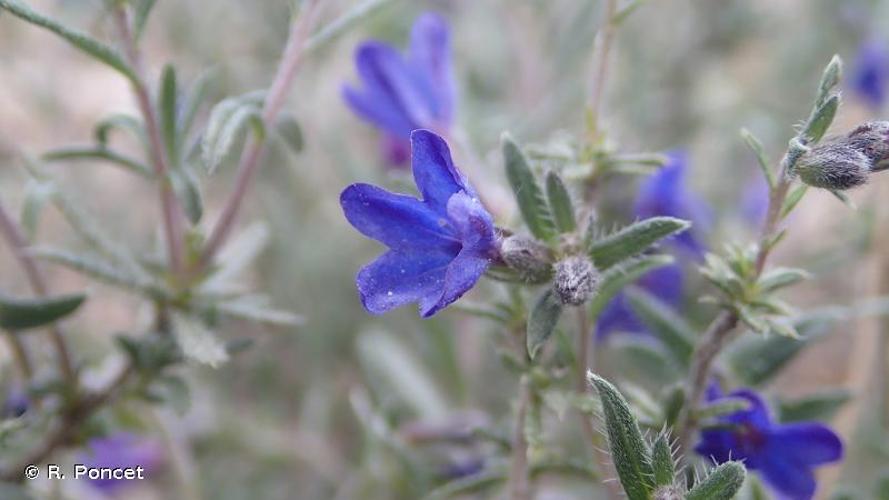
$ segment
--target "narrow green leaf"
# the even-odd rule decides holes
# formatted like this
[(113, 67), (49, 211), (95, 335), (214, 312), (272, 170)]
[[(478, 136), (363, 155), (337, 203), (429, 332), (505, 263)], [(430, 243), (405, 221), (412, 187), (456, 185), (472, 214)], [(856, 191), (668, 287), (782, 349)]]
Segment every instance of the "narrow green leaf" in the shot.
[(816, 98), (816, 107), (820, 107), (832, 94), (833, 90), (838, 86), (842, 78), (843, 68), (842, 60), (838, 55), (834, 55), (823, 72), (819, 85), (818, 94)]
[(211, 69), (202, 73), (191, 85), (179, 116), (179, 129), (181, 134), (186, 134), (191, 130), (199, 111), (206, 100), (214, 79), (217, 75), (217, 71)]
[(766, 293), (772, 292), (795, 284), (811, 278), (811, 274), (803, 269), (783, 267), (771, 268), (756, 282), (761, 292)]
[(213, 173), (222, 161), (230, 152), (238, 136), (246, 129), (248, 125), (252, 126), (257, 139), (261, 140), (264, 136), (264, 128), (258, 105), (241, 96), (224, 100), (215, 106), (212, 110), (202, 142), (202, 157), (205, 167), (209, 173)]
[(46, 153), (40, 158), (46, 162), (75, 161), (94, 161), (98, 160), (107, 162), (123, 168), (140, 176), (147, 179), (155, 179), (154, 173), (149, 167), (137, 160), (103, 147), (88, 147), (72, 147), (56, 149)]
[(553, 332), (558, 322), (563, 307), (555, 293), (551, 288), (548, 288), (538, 297), (529, 313), (526, 331), (526, 345), (528, 353), (531, 359), (534, 359), (537, 353)]
[(33, 247), (28, 251), (32, 256), (66, 267), (84, 275), (105, 283), (145, 294), (151, 297), (166, 297), (166, 293), (156, 284), (139, 279), (129, 274), (125, 271), (108, 264), (95, 256), (77, 254), (64, 250), (48, 247)]
[(25, 193), (20, 216), (21, 225), (26, 234), (29, 241), (33, 240), (37, 232), (40, 215), (43, 209), (51, 200), (54, 193), (54, 188), (52, 184), (32, 178), (28, 180), (25, 189)]
[(644, 252), (660, 240), (686, 230), (691, 226), (690, 222), (671, 217), (655, 217), (637, 222), (614, 233), (591, 243), (588, 252), (594, 263), (599, 270), (604, 270), (621, 261)]
[(25, 21), (48, 30), (64, 39), (76, 48), (104, 63), (119, 72), (137, 86), (139, 81), (134, 71), (114, 49), (92, 38), (84, 33), (69, 28), (54, 20), (39, 13), (17, 0), (0, 0), (0, 8), (5, 9), (15, 16)]
[(150, 13), (156, 2), (156, 0), (131, 0), (134, 8), (133, 23), (133, 35), (136, 40), (139, 40), (144, 32)]
[(59, 296), (23, 299), (4, 296), (0, 296), (0, 328), (12, 331), (17, 331), (35, 328), (47, 325), (57, 321), (69, 315), (78, 309), (87, 297), (83, 294), (70, 294)]
[(673, 484), (675, 473), (675, 466), (672, 454), (672, 450), (666, 433), (662, 433), (656, 439), (652, 447), (652, 464), (654, 472), (654, 484), (656, 487), (669, 485)]
[(260, 300), (256, 300), (250, 296), (246, 298), (221, 303), (216, 306), (217, 311), (221, 314), (234, 318), (272, 326), (284, 327), (291, 328), (301, 326), (305, 324), (305, 318), (297, 314), (287, 311), (276, 309), (270, 306), (264, 297)]
[(174, 191), (189, 221), (192, 225), (196, 225), (200, 222), (203, 212), (203, 201), (198, 182), (189, 168), (186, 167), (170, 171), (170, 176)]
[(848, 208), (852, 210), (857, 210), (857, 207), (853, 200), (845, 193), (840, 191), (833, 190), (829, 190), (830, 193), (841, 202)]
[(649, 255), (626, 262), (610, 268), (602, 274), (599, 290), (590, 302), (590, 310), (592, 318), (598, 318), (599, 314), (615, 295), (625, 287), (650, 271), (674, 263), (673, 257), (668, 255)]
[(668, 306), (656, 297), (640, 289), (630, 287), (626, 292), (630, 305), (643, 322), (662, 342), (679, 365), (684, 367), (688, 365), (694, 348), (695, 331), (687, 322)]
[(563, 233), (568, 233), (574, 231), (576, 227), (576, 219), (574, 207), (571, 198), (563, 181), (559, 175), (554, 171), (549, 171), (546, 177), (546, 188), (547, 196), (554, 221), (558, 229)]
[(833, 94), (822, 104), (814, 109), (812, 114), (808, 121), (802, 135), (807, 138), (808, 144), (818, 143), (825, 134), (833, 121), (840, 103), (840, 98), (838, 94)]
[(177, 110), (178, 89), (175, 68), (169, 64), (164, 67), (161, 78), (159, 104), (159, 108), (160, 124), (168, 159), (174, 167), (179, 167), (179, 136)]
[(692, 488), (686, 495), (685, 500), (731, 500), (737, 493), (740, 489), (746, 476), (746, 470), (741, 462), (731, 461), (722, 464), (710, 472), (706, 478)]
[(217, 367), (230, 359), (223, 344), (212, 331), (207, 328), (201, 321), (183, 314), (173, 313), (172, 320), (176, 340), (185, 356), (198, 362), (213, 367)]
[(519, 147), (509, 135), (504, 133), (501, 139), (506, 175), (514, 194), (522, 216), (531, 233), (537, 238), (544, 241), (551, 241), (555, 235), (555, 226), (542, 192), (524, 154)]
[(298, 153), (302, 151), (304, 147), (304, 139), (302, 129), (297, 120), (291, 115), (283, 114), (278, 120), (275, 127), (275, 132), (288, 146), (294, 153)]
[(149, 144), (143, 123), (140, 119), (134, 116), (125, 114), (113, 114), (97, 123), (93, 132), (96, 142), (101, 146), (107, 146), (111, 132), (118, 129), (127, 132), (143, 146), (147, 151)]
[(364, 21), (383, 7), (392, 2), (392, 0), (364, 0), (320, 29), (306, 41), (304, 52), (308, 53), (322, 48), (360, 22)]
[(467, 495), (480, 494), (506, 481), (508, 474), (504, 467), (497, 467), (469, 476), (453, 480), (438, 487), (424, 497), (424, 500), (445, 500), (457, 497), (462, 497)]
[(847, 389), (838, 388), (820, 391), (803, 397), (790, 400), (781, 399), (778, 404), (780, 420), (784, 422), (796, 422), (816, 420), (829, 421), (843, 405), (851, 399), (852, 395)]
[(588, 382), (595, 387), (600, 396), (612, 459), (622, 485), (629, 500), (648, 500), (654, 488), (653, 482), (654, 472), (649, 452), (637, 423), (625, 399), (611, 383), (588, 371)]
[(786, 218), (793, 210), (801, 200), (809, 187), (805, 184), (800, 184), (786, 197), (781, 210), (781, 219)]
[(758, 166), (759, 166), (765, 178), (770, 189), (774, 189), (777, 183), (775, 175), (770, 165), (761, 142), (747, 129), (744, 127), (741, 131), (741, 136), (747, 145), (753, 152), (756, 158)]
[(666, 389), (661, 398), (664, 410), (664, 425), (669, 428), (673, 428), (678, 419), (685, 402), (685, 388), (683, 384), (678, 384)]

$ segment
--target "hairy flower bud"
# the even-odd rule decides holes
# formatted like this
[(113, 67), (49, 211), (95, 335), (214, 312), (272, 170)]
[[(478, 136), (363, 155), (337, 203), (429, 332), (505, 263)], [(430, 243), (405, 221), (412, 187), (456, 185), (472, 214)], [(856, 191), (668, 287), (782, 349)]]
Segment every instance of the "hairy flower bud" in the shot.
[(580, 306), (591, 298), (598, 290), (601, 278), (599, 272), (588, 258), (581, 256), (570, 256), (556, 263), (556, 273), (554, 281), (554, 289), (561, 302), (566, 305)]
[(795, 169), (802, 181), (810, 186), (833, 190), (845, 190), (865, 184), (871, 171), (872, 162), (865, 153), (854, 147), (845, 139), (840, 139), (815, 147), (803, 154), (798, 161)]
[(864, 124), (849, 133), (846, 143), (869, 158), (872, 164), (872, 170), (879, 164), (884, 161), (889, 160), (889, 122), (885, 121), (872, 121)]
[(504, 239), (501, 244), (500, 253), (503, 260), (509, 267), (519, 272), (522, 279), (529, 282), (542, 282), (548, 280), (552, 273), (552, 256), (549, 248), (530, 237), (519, 235), (513, 235)]

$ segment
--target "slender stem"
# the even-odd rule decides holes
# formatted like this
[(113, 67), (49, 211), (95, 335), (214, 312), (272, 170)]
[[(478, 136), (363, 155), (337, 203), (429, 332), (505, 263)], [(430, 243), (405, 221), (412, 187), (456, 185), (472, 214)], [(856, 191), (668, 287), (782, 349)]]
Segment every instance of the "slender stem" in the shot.
[[(687, 392), (682, 419), (679, 425), (679, 443), (681, 451), (690, 449), (691, 442), (698, 425), (695, 414), (709, 379), (714, 360), (721, 351), (733, 338), (739, 319), (733, 311), (725, 310), (717, 315), (708, 327), (695, 349), (687, 383)], [(787, 176), (805, 149), (800, 137), (794, 137), (780, 164), (776, 185), (770, 192), (767, 218), (760, 235), (756, 260), (756, 278), (760, 275), (764, 268), (772, 247), (770, 243), (778, 233), (784, 205), (792, 180)]]
[(10, 348), (16, 361), (16, 363), (19, 367), (22, 376), (25, 381), (30, 381), (33, 375), (32, 365), (26, 349), (22, 341), (13, 332), (7, 332), (7, 339), (10, 345)]
[(169, 164), (171, 159), (167, 158), (155, 109), (152, 103), (146, 82), (140, 51), (132, 34), (126, 8), (122, 5), (114, 10), (114, 17), (126, 56), (134, 70), (137, 79), (133, 81), (133, 91), (144, 121), (149, 141), (149, 154), (152, 168), (159, 181), (159, 192), (165, 238), (172, 272), (177, 275), (182, 270), (184, 241), (181, 212), (169, 176), (170, 169)]
[(605, 11), (605, 23), (600, 34), (600, 44), (593, 77), (588, 106), (589, 114), (591, 120), (589, 133), (594, 140), (598, 137), (598, 125), (601, 108), (602, 98), (607, 78), (609, 64), (609, 57), (617, 29), (614, 20), (617, 10), (617, 0), (607, 0)]
[[(323, 0), (306, 0), (303, 7), (305, 11), (300, 14), (292, 26), (287, 43), (262, 111), (262, 120), (267, 127), (272, 124), (283, 106), (302, 60), (305, 45)], [(218, 222), (211, 232), (198, 264), (199, 269), (210, 263), (213, 257), (230, 234), (246, 194), (259, 167), (261, 158), (264, 152), (264, 142), (255, 138), (250, 141), (241, 158), (235, 182), (235, 188), (224, 206)]]
[(527, 449), (528, 445), (525, 436), (525, 423), (529, 404), (531, 398), (529, 382), (526, 375), (520, 379), (519, 394), (519, 400), (512, 440), (512, 461), (510, 469), (510, 476), (509, 491), (511, 500), (531, 500)]
[[(0, 231), (10, 247), (15, 257), (24, 271), (35, 294), (41, 297), (47, 296), (48, 288), (41, 272), (35, 261), (26, 251), (28, 244), (18, 225), (9, 215), (1, 203), (0, 206)], [(52, 324), (48, 328), (51, 340), (56, 351), (59, 365), (62, 373), (72, 386), (77, 386), (77, 376), (72, 363), (70, 353), (60, 327), (56, 324)], [(20, 339), (14, 337), (14, 342), (21, 343)], [(21, 345), (22, 353), (26, 352)]]

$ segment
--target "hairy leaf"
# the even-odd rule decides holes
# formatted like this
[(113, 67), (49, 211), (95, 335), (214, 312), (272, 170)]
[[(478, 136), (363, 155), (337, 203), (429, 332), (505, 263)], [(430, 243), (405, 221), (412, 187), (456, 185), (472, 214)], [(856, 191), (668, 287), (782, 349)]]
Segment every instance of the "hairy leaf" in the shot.
[(672, 256), (666, 255), (649, 255), (614, 266), (602, 273), (600, 287), (597, 293), (590, 302), (589, 308), (593, 318), (597, 318), (601, 312), (614, 296), (626, 286), (640, 278), (647, 273), (657, 268), (672, 264), (674, 260)]
[(531, 359), (534, 359), (537, 353), (553, 332), (558, 322), (563, 307), (555, 293), (551, 288), (548, 288), (538, 297), (529, 313), (526, 330), (526, 345), (528, 353)]
[(575, 210), (570, 196), (561, 177), (555, 171), (550, 171), (546, 177), (546, 188), (547, 196), (554, 221), (558, 229), (563, 233), (568, 233), (574, 231), (576, 226)]
[(760, 141), (748, 130), (745, 128), (741, 130), (741, 136), (747, 145), (753, 152), (756, 158), (758, 166), (759, 166), (765, 178), (770, 189), (774, 189), (777, 183), (775, 174), (767, 158), (763, 147)]
[(670, 217), (654, 217), (633, 224), (601, 239), (591, 242), (588, 252), (594, 263), (599, 270), (604, 270), (621, 261), (642, 253), (650, 248), (661, 239), (677, 234), (689, 228), (691, 224), (687, 221)]
[(741, 462), (731, 461), (722, 464), (714, 469), (701, 481), (692, 488), (687, 494), (685, 500), (731, 500), (737, 493), (740, 489), (746, 476), (746, 470), (744, 466)]
[(71, 314), (79, 308), (87, 297), (83, 294), (69, 294), (50, 297), (44, 297), (24, 299), (5, 296), (0, 296), (0, 328), (12, 331), (17, 331), (35, 328), (47, 325), (57, 321)]
[(654, 474), (654, 483), (656, 487), (670, 485), (673, 483), (675, 475), (675, 466), (671, 447), (666, 433), (661, 433), (655, 441), (652, 447), (652, 463)]
[(544, 241), (551, 241), (554, 237), (556, 232), (552, 216), (547, 205), (540, 187), (529, 165), (527, 158), (514, 141), (508, 134), (503, 134), (502, 139), (502, 149), (505, 165), (506, 175), (516, 199), (521, 214), (531, 233), (537, 238)]

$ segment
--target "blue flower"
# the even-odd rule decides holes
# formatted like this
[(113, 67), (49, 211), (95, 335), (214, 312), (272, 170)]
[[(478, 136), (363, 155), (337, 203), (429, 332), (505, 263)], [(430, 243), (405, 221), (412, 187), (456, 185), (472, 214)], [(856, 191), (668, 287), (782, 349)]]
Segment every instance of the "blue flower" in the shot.
[(26, 392), (19, 388), (13, 388), (8, 393), (3, 402), (2, 409), (0, 409), (0, 419), (15, 418), (21, 417), (23, 415), (27, 412), (30, 406), (30, 401)]
[[(635, 217), (642, 219), (657, 216), (671, 216), (693, 221), (692, 228), (671, 240), (670, 245), (683, 251), (685, 257), (697, 259), (703, 256), (706, 249), (702, 234), (710, 224), (712, 217), (711, 211), (705, 202), (689, 190), (686, 185), (686, 175), (689, 157), (686, 152), (678, 150), (668, 153), (668, 162), (641, 185), (634, 207)], [(680, 307), (684, 280), (682, 266), (678, 263), (653, 270), (640, 279), (636, 285), (674, 308)], [(646, 333), (647, 329), (633, 311), (624, 294), (618, 293), (603, 310), (597, 323), (596, 337), (601, 340), (613, 332)]]
[[(105, 437), (94, 438), (87, 442), (86, 449), (79, 454), (78, 462), (92, 468), (104, 467), (119, 468), (133, 468), (141, 466), (143, 470), (143, 478), (149, 478), (151, 473), (159, 468), (164, 461), (162, 447), (159, 442), (151, 438), (143, 437), (127, 432), (118, 432)], [(134, 484), (138, 481), (106, 478), (89, 479), (89, 483), (96, 488), (107, 493), (115, 493), (128, 484)]]
[[(746, 399), (751, 406), (747, 409), (719, 418), (718, 422), (726, 427), (701, 431), (701, 440), (695, 449), (698, 454), (722, 463), (731, 459), (743, 461), (748, 469), (757, 471), (774, 490), (784, 497), (795, 500), (811, 499), (815, 493), (816, 485), (813, 469), (817, 466), (841, 460), (844, 446), (838, 436), (828, 427), (820, 423), (810, 422), (783, 424), (773, 422), (766, 404), (758, 394), (747, 388), (730, 393), (729, 397)], [(707, 402), (714, 402), (724, 397), (715, 383), (707, 391)]]
[(860, 45), (849, 81), (853, 92), (873, 110), (878, 111), (883, 108), (887, 95), (887, 85), (889, 85), (889, 47), (884, 40), (877, 39), (869, 39)]
[(741, 194), (740, 207), (740, 212), (743, 218), (751, 227), (758, 228), (764, 224), (767, 214), (770, 194), (768, 184), (762, 175), (757, 175), (746, 183)]
[(416, 20), (412, 28), (409, 48), (405, 56), (386, 42), (368, 41), (361, 44), (355, 52), (355, 63), (361, 82), (361, 89), (346, 84), (343, 88), (343, 97), (352, 111), (384, 132), (383, 147), (388, 161), (397, 164), (406, 162), (410, 135), (413, 130), (424, 128), (446, 134), (452, 123), (456, 90), (451, 66), (450, 31), (445, 20), (434, 13), (425, 13)]
[(454, 166), (447, 143), (439, 136), (427, 130), (417, 130), (411, 134), (413, 176), (422, 199), (389, 192), (369, 184), (353, 184), (343, 191), (340, 201), (346, 218), (359, 232), (386, 245), (390, 249), (359, 272), (356, 282), (363, 306), (372, 314), (380, 314), (408, 303), (418, 302), (421, 316), (429, 317), (456, 300), (472, 288), (498, 254), (497, 242), (492, 219), (465, 178)]

